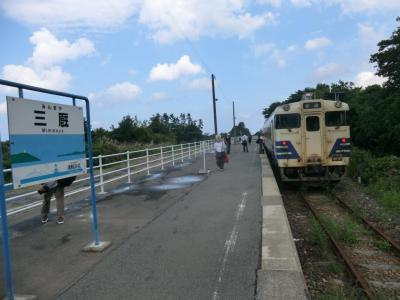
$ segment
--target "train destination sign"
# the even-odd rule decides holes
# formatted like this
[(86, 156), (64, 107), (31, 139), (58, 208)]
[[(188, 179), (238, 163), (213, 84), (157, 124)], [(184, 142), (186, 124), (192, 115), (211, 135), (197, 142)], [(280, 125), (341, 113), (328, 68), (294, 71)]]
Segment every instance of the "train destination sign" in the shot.
[(13, 182), (14, 188), (19, 188), (86, 173), (85, 145), (84, 130), (83, 112), (81, 107), (11, 97), (7, 97), (7, 105), (9, 129), (10, 151)]

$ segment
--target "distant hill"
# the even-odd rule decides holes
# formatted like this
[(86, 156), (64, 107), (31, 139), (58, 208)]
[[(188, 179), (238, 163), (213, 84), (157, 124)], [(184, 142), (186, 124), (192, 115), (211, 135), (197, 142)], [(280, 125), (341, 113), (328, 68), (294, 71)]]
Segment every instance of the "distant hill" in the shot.
[(76, 155), (85, 154), (85, 151), (75, 151), (75, 152), (63, 154), (57, 155), (58, 157), (71, 156)]
[(36, 161), (40, 161), (40, 159), (28, 153), (24, 152), (20, 153), (11, 155), (11, 163), (14, 164), (24, 163)]

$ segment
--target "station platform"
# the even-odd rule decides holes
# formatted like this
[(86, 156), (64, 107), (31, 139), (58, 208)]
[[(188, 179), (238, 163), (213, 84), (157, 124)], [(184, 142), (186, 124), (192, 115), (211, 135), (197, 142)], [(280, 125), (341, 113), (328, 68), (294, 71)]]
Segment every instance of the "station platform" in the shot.
[(267, 156), (260, 154), (262, 170), (262, 195), (261, 199), (262, 213), (262, 240), (261, 263), (261, 268), (258, 272), (257, 291), (257, 299), (280, 300), (308, 299), (308, 294), (296, 248), (279, 189)]
[[(131, 184), (124, 183), (114, 186), (103, 195), (99, 195), (97, 203), (100, 241), (111, 241), (111, 246), (99, 254), (81, 251), (93, 241), (90, 205), (88, 199), (80, 199), (66, 205), (66, 219), (64, 224), (58, 225), (53, 211), (47, 224), (40, 224), (40, 207), (8, 218), (13, 271), (14, 293), (34, 295), (39, 299), (256, 299), (305, 299), (304, 281), (278, 189), (265, 156), (259, 156), (255, 145), (250, 145), (248, 154), (243, 152), (240, 145), (233, 145), (230, 160), (223, 171), (217, 169), (213, 153), (206, 155), (206, 168), (210, 170), (209, 175), (199, 175), (198, 171), (204, 168), (202, 156), (184, 162), (165, 170), (154, 171), (148, 176), (136, 177)], [(0, 274), (0, 298), (5, 297), (4, 274)]]

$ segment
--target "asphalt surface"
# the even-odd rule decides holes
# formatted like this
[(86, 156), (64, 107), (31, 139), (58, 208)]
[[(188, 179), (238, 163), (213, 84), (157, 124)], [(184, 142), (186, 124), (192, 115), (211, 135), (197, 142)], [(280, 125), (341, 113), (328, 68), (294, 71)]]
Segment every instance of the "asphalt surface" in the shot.
[[(230, 160), (224, 171), (217, 170), (212, 154), (207, 157), (207, 166), (212, 172), (206, 177), (197, 177), (197, 172), (202, 166), (202, 159), (197, 160), (183, 167), (156, 174), (130, 185), (121, 186), (115, 193), (99, 201), (98, 208), (101, 240), (112, 241), (112, 246), (102, 253), (85, 253), (80, 250), (91, 241), (90, 209), (85, 201), (71, 205), (67, 211), (66, 224), (58, 225), (53, 222), (41, 226), (37, 217), (38, 211), (25, 214), (11, 221), (11, 250), (13, 258), (15, 293), (36, 295), (42, 299), (254, 299), (256, 287), (256, 272), (259, 266), (261, 235), (261, 208), (260, 204), (261, 188), (259, 155), (249, 146), (250, 153), (243, 153), (239, 146), (234, 146)], [(0, 283), (0, 295), (5, 295), (3, 274)]]

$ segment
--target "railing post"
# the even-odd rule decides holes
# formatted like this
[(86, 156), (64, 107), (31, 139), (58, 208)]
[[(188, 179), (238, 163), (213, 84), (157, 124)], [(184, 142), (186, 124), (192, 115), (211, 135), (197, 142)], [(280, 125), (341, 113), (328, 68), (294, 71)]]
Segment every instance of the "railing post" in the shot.
[(202, 142), (203, 150), (203, 169), (206, 170), (206, 149), (205, 145), (206, 147), (206, 142), (204, 141)]
[(189, 161), (191, 158), (191, 146), (190, 148), (191, 143), (189, 143), (188, 146), (188, 155)]
[(164, 166), (163, 155), (163, 149), (162, 145), (160, 149), (161, 163), (161, 169), (164, 170)]
[(99, 167), (100, 183), (100, 193), (103, 194), (105, 193), (104, 189), (104, 185), (103, 181), (104, 183), (103, 174), (103, 167), (102, 156), (101, 153), (98, 157), (99, 161)]
[(197, 156), (197, 142), (195, 142), (194, 145), (195, 146), (194, 153), (195, 159)]
[(147, 171), (147, 175), (150, 175), (149, 162), (149, 151), (147, 147), (146, 152), (146, 161)]
[(130, 161), (130, 154), (128, 149), (127, 154), (127, 169), (128, 183), (131, 183), (131, 176)]
[(172, 157), (172, 165), (175, 166), (174, 155), (174, 145), (172, 145), (172, 151), (171, 149)]
[(183, 144), (181, 144), (181, 161), (183, 164)]

